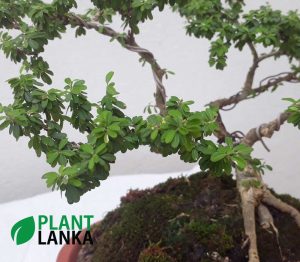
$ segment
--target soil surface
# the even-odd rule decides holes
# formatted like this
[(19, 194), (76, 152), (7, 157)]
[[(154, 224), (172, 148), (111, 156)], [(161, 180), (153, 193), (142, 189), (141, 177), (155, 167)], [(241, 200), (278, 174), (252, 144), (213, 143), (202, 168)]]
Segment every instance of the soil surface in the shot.
[[(161, 262), (226, 261), (235, 261), (240, 262), (247, 261), (247, 247), (241, 247), (245, 241), (239, 196), (234, 181), (231, 177), (216, 177), (202, 173), (197, 173), (187, 178), (183, 177), (169, 180), (150, 189), (144, 190), (133, 190), (121, 199), (120, 207), (108, 213), (102, 221), (92, 227), (92, 233), (94, 240), (94, 245), (84, 245), (79, 254), (78, 262)], [(271, 229), (267, 231), (263, 229), (257, 224), (257, 230), (260, 258), (262, 262), (275, 262), (284, 261), (293, 262), (300, 261), (300, 232), (292, 218), (270, 207), (275, 224), (279, 231), (278, 239), (276, 233)], [(300, 210), (300, 202), (286, 194), (279, 197)], [(99, 204), (103, 201), (99, 199)]]

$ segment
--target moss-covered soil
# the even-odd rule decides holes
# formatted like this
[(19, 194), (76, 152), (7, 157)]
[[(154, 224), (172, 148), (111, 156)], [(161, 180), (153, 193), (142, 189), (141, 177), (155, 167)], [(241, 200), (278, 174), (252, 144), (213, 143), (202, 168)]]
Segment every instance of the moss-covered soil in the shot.
[[(78, 261), (107, 262), (168, 262), (218, 261), (247, 261), (247, 247), (241, 248), (245, 238), (243, 232), (243, 224), (238, 193), (235, 186), (235, 182), (230, 177), (220, 178), (201, 173), (193, 175), (188, 178), (183, 177), (176, 179), (171, 179), (148, 190), (133, 190), (121, 199), (120, 207), (108, 213), (101, 223), (95, 225), (92, 229), (94, 245), (86, 245), (81, 249)], [(300, 231), (290, 217), (271, 208), (275, 223), (279, 231), (279, 246), (275, 232), (266, 232), (257, 225), (259, 249), (261, 261), (271, 262), (284, 261), (300, 261)], [(300, 210), (300, 202), (288, 196), (280, 196), (286, 201), (292, 204)], [(280, 248), (283, 256), (281, 259)]]

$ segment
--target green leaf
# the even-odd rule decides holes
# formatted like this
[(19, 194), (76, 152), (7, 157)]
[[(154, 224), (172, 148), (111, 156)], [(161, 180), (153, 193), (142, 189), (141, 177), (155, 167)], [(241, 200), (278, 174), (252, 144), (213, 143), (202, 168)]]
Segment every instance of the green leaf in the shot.
[(0, 130), (2, 130), (6, 128), (7, 126), (8, 128), (9, 123), (10, 125), (9, 121), (3, 121), (5, 122), (1, 123), (0, 128)]
[(86, 34), (86, 30), (82, 27), (81, 26), (77, 28), (75, 32), (75, 37), (79, 36), (84, 35)]
[(199, 154), (197, 150), (195, 149), (193, 149), (192, 152), (192, 159), (195, 161), (197, 161), (199, 157)]
[(154, 129), (151, 133), (151, 136), (150, 137), (152, 141), (156, 139), (158, 135), (158, 129)]
[(59, 146), (59, 150), (61, 150), (67, 145), (68, 141), (66, 138), (64, 140), (63, 138), (60, 142), (58, 148)]
[(110, 137), (115, 138), (119, 135), (115, 132), (111, 130), (107, 130), (107, 133)]
[(105, 81), (106, 79), (106, 84), (108, 84), (111, 80), (114, 74), (114, 72), (110, 71), (106, 76)]
[(74, 86), (71, 91), (72, 94), (79, 95), (82, 91), (86, 89), (87, 88), (83, 85), (74, 85)]
[(16, 242), (17, 245), (23, 244), (30, 240), (33, 236), (35, 231), (35, 224), (33, 216), (31, 216), (21, 220), (14, 224), (14, 225), (11, 230), (11, 236), (12, 240)]
[(242, 170), (246, 167), (247, 163), (248, 162), (244, 159), (238, 156), (232, 156), (232, 159), (236, 164), (239, 169)]
[(101, 156), (101, 158), (110, 162), (114, 162), (116, 159), (116, 157), (114, 155), (110, 154), (105, 154)]
[(13, 125), (12, 132), (13, 130), (13, 135), (16, 139), (17, 140), (18, 140), (21, 134), (21, 130), (19, 125)]
[(235, 145), (234, 150), (240, 154), (247, 155), (249, 155), (253, 150), (252, 148), (244, 144), (240, 144), (236, 146)]
[(84, 152), (89, 154), (93, 154), (94, 152), (93, 146), (89, 144), (82, 144), (80, 147), (80, 149)]
[(225, 142), (228, 146), (232, 147), (233, 145), (233, 141), (231, 137), (225, 137)]
[(51, 78), (45, 73), (42, 73), (41, 76), (42, 79), (45, 83), (50, 85), (52, 82)]
[(65, 195), (69, 204), (73, 204), (74, 203), (79, 202), (80, 198), (80, 194), (81, 195), (79, 190), (75, 187), (71, 185), (67, 185), (66, 188), (66, 190)]
[(119, 132), (121, 129), (118, 125), (114, 124), (112, 126), (111, 124), (108, 128), (113, 131)]
[(171, 145), (175, 150), (179, 145), (180, 141), (180, 137), (179, 134), (176, 134), (174, 137), (173, 141), (172, 141)]
[(217, 162), (221, 160), (227, 156), (227, 154), (223, 153), (221, 153), (217, 151), (218, 152), (216, 152), (212, 154), (210, 159), (211, 159), (212, 162)]
[(112, 84), (109, 84), (107, 87), (107, 94), (110, 94), (108, 95), (114, 96), (118, 94), (118, 93), (115, 88)]
[(82, 187), (82, 185), (83, 185), (81, 181), (77, 179), (70, 179), (68, 182), (69, 184), (74, 186), (77, 187)]
[(69, 157), (76, 155), (75, 154), (75, 152), (71, 150), (63, 150), (62, 153), (64, 156)]
[(50, 164), (54, 163), (57, 158), (58, 158), (59, 154), (57, 151), (53, 151), (48, 153), (47, 154), (47, 162)]
[(88, 163), (88, 169), (91, 171), (93, 171), (95, 166), (95, 163), (93, 158), (91, 158)]
[(48, 188), (52, 186), (56, 183), (58, 176), (59, 175), (55, 172), (49, 172), (45, 174), (41, 177), (44, 179), (46, 179), (46, 183)]
[(102, 144), (97, 147), (95, 152), (96, 154), (100, 154), (106, 151), (106, 144)]
[(78, 166), (72, 166), (64, 168), (63, 173), (62, 171), (62, 175), (65, 175), (73, 177), (77, 175), (79, 171), (79, 170)]
[(169, 115), (175, 118), (181, 118), (182, 116), (179, 110), (170, 110), (168, 113)]
[(106, 133), (104, 137), (104, 141), (105, 143), (109, 143), (109, 137), (107, 133)]
[(64, 80), (67, 85), (71, 85), (72, 84), (72, 80), (69, 78), (65, 78), (65, 80)]
[(32, 39), (29, 39), (28, 42), (29, 46), (33, 49), (38, 49), (39, 47), (39, 43), (36, 41)]
[(165, 137), (165, 142), (167, 143), (171, 143), (175, 136), (176, 132), (175, 130), (168, 130), (167, 132), (166, 130)]

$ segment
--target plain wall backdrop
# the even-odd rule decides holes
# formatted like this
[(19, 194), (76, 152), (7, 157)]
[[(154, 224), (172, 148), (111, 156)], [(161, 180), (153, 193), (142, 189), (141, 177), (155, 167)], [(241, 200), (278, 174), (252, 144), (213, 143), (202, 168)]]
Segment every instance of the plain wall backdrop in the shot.
[[(142, 31), (136, 38), (138, 44), (152, 51), (161, 67), (171, 70), (176, 73), (164, 82), (168, 96), (174, 95), (187, 100), (194, 100), (193, 110), (202, 110), (205, 104), (218, 98), (227, 97), (238, 92), (244, 82), (246, 73), (251, 63), (252, 57), (247, 47), (242, 53), (232, 49), (229, 53), (228, 66), (222, 72), (208, 66), (208, 58), (209, 42), (204, 39), (198, 39), (186, 36), (183, 19), (168, 9), (162, 13), (156, 12), (153, 21), (148, 21), (140, 26)], [(126, 112), (130, 115), (142, 115), (144, 108), (149, 102), (153, 102), (153, 94), (155, 89), (150, 66), (142, 67), (138, 60), (138, 55), (123, 48), (115, 41), (111, 43), (108, 38), (92, 30), (88, 30), (87, 35), (76, 39), (74, 35), (74, 30), (70, 29), (61, 38), (50, 42), (43, 55), (48, 62), (55, 75), (52, 87), (63, 89), (65, 77), (85, 80), (88, 86), (88, 95), (92, 101), (99, 101), (105, 91), (104, 79), (107, 72), (113, 70), (115, 74), (114, 79), (118, 90), (120, 99), (128, 105)], [(41, 176), (46, 172), (51, 171), (51, 167), (46, 162), (44, 156), (37, 158), (34, 151), (27, 148), (28, 138), (21, 138), (17, 143), (13, 137), (8, 135), (8, 130), (0, 131), (0, 173), (1, 179), (0, 202), (4, 202), (31, 196), (48, 190)], [(275, 134), (271, 140), (264, 139), (271, 149), (270, 153), (266, 152), (260, 143), (256, 143), (254, 155), (265, 160), (275, 169), (265, 175), (265, 181), (281, 193), (289, 192), (300, 199), (300, 182), (299, 165), (300, 131), (286, 123), (279, 132)], [(233, 110), (222, 114), (224, 121), (229, 131), (240, 130), (244, 132), (263, 123), (273, 119), (289, 105), (281, 99), (285, 97), (299, 97), (300, 93), (299, 84), (286, 84), (273, 94), (265, 93), (255, 99), (242, 102)], [(119, 154), (116, 162), (112, 168), (111, 174), (115, 175), (170, 172), (191, 169), (193, 165), (182, 163), (177, 155), (165, 158), (150, 152), (147, 147), (124, 154)], [(5, 105), (12, 101), (11, 91), (6, 82), (9, 78), (17, 76), (21, 65), (16, 65), (5, 58), (1, 51), (0, 56), (0, 102)], [(259, 68), (255, 80), (256, 85), (263, 77), (289, 70), (288, 62), (284, 59), (265, 61)], [(299, 0), (289, 0), (285, 1), (274, 0), (270, 3), (275, 8), (286, 11), (300, 8)], [(75, 130), (69, 129), (71, 140), (81, 141), (85, 138)], [(87, 1), (80, 0), (78, 12), (85, 10), (92, 5)], [(247, 1), (247, 9), (259, 7), (264, 1)], [(111, 26), (119, 31), (121, 23), (116, 18)]]

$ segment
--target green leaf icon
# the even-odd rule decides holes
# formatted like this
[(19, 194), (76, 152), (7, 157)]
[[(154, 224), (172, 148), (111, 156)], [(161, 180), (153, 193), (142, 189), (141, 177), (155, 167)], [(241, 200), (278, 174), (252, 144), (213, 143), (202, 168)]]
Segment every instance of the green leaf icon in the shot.
[(11, 230), (11, 236), (12, 238), (16, 243), (18, 245), (22, 244), (28, 241), (33, 237), (35, 230), (35, 224), (33, 216), (30, 216), (19, 221), (15, 224), (14, 225)]

